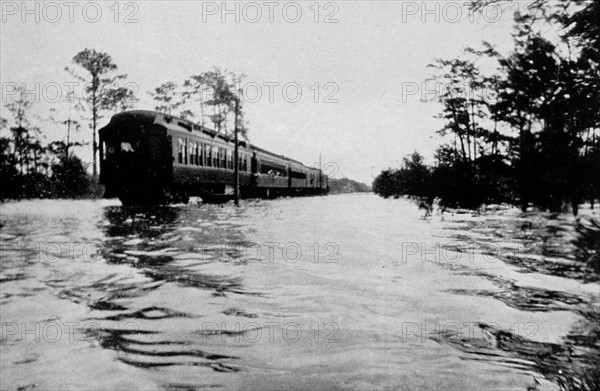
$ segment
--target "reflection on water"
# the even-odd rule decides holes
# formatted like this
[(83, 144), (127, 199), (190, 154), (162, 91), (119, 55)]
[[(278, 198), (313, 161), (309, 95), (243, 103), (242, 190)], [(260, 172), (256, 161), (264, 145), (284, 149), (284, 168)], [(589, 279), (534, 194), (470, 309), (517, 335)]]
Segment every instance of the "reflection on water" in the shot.
[(212, 388), (237, 389), (323, 388), (388, 389), (547, 389), (598, 363), (600, 334), (597, 277), (579, 261), (574, 220), (568, 215), (522, 214), (514, 209), (501, 209), (478, 216), (458, 214), (424, 220), (418, 208), (403, 200), (383, 200), (369, 194), (247, 202), (238, 210), (231, 206), (195, 205), (149, 208), (126, 208), (108, 201), (25, 201), (2, 206), (0, 290), (2, 389), (151, 389), (186, 390)]
[[(556, 381), (563, 387), (567, 387), (567, 382), (575, 380), (570, 389), (584, 389), (578, 381), (591, 372), (596, 372), (600, 361), (600, 311), (594, 296), (582, 296), (580, 292), (575, 293), (565, 290), (523, 286), (517, 282), (498, 275), (469, 268), (464, 268), (459, 272), (466, 275), (476, 275), (489, 280), (499, 289), (454, 289), (447, 291), (455, 294), (491, 297), (511, 307), (524, 311), (571, 311), (583, 317), (570, 332), (562, 338), (561, 343), (537, 342), (483, 323), (479, 325), (486, 337), (474, 344), (473, 340), (450, 337), (443, 340), (464, 351), (468, 351), (474, 359), (488, 360), (497, 353), (490, 352), (490, 348), (495, 351), (501, 350), (500, 356), (504, 361), (508, 356), (517, 365), (523, 365), (524, 359), (539, 372)], [(587, 262), (582, 262), (581, 254), (598, 245), (582, 239), (581, 225), (575, 225), (572, 216), (552, 214), (547, 215), (529, 213), (510, 219), (498, 219), (493, 216), (485, 216), (476, 220), (459, 218), (454, 220), (465, 225), (452, 228), (458, 232), (468, 227), (469, 235), (455, 233), (452, 237), (460, 240), (460, 246), (479, 249), (484, 255), (518, 267), (518, 273), (540, 273), (546, 275), (566, 277), (594, 284), (600, 279)], [(586, 384), (598, 384), (600, 377), (596, 376)], [(539, 325), (531, 323), (530, 328), (537, 331)]]
[[(198, 211), (194, 209), (183, 218), (179, 218), (179, 210), (172, 208), (159, 208), (148, 210), (135, 210), (108, 207), (104, 216), (110, 224), (102, 228), (108, 239), (102, 249), (102, 254), (108, 263), (127, 264), (142, 271), (143, 275), (154, 281), (148, 289), (154, 289), (165, 283), (176, 283), (181, 286), (191, 287), (208, 290), (214, 295), (224, 295), (229, 292), (243, 293), (240, 277), (222, 276), (213, 276), (201, 273), (195, 267), (207, 263), (239, 263), (243, 256), (241, 252), (239, 232), (232, 226), (205, 227), (198, 230), (186, 226), (194, 221), (213, 221), (217, 219), (213, 211), (206, 213), (193, 213)], [(182, 231), (188, 234), (182, 237)]]
[[(200, 318), (200, 314), (182, 312), (166, 307), (151, 306), (132, 311), (119, 305), (114, 301), (146, 295), (167, 285), (182, 288), (200, 289), (214, 296), (225, 296), (229, 294), (259, 294), (243, 290), (241, 275), (233, 274), (209, 274), (202, 271), (202, 265), (214, 263), (240, 264), (242, 257), (239, 244), (243, 239), (235, 225), (230, 223), (215, 225), (211, 223), (223, 219), (213, 210), (203, 210), (191, 208), (185, 210), (169, 207), (146, 209), (136, 209), (116, 207), (106, 207), (105, 212), (106, 223), (101, 228), (107, 239), (101, 249), (101, 254), (108, 264), (125, 264), (140, 270), (140, 274), (148, 279), (143, 283), (120, 284), (100, 301), (89, 304), (92, 308), (121, 312), (94, 319), (139, 325), (144, 323), (145, 329), (125, 330), (104, 328), (95, 333), (102, 346), (119, 352), (119, 360), (124, 363), (144, 368), (162, 367), (179, 365), (208, 367), (216, 371), (239, 371), (237, 367), (228, 363), (237, 357), (203, 350), (194, 336), (178, 340), (177, 329), (168, 334), (156, 327), (157, 321), (178, 318), (178, 320)], [(95, 289), (103, 289), (96, 284)]]

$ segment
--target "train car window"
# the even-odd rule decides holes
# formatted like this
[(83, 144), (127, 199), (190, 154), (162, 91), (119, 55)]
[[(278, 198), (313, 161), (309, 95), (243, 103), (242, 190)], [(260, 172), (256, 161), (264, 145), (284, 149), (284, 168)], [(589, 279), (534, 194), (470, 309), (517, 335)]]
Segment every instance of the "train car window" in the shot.
[(189, 164), (194, 165), (194, 158), (195, 152), (194, 147), (195, 143), (191, 142), (189, 144)]
[(188, 164), (188, 141), (187, 139), (183, 139), (183, 156), (184, 160), (183, 164)]
[(224, 148), (219, 148), (219, 167), (222, 168), (226, 168), (226, 153)]
[(179, 164), (183, 164), (184, 146), (184, 140), (180, 138), (178, 140), (178, 162)]
[(293, 169), (290, 174), (292, 178), (297, 179), (306, 179), (306, 177), (307, 177), (305, 173), (297, 171), (293, 171)]
[(205, 148), (206, 164), (209, 167), (213, 166), (212, 165), (212, 149), (210, 145), (209, 144), (205, 144)]
[(219, 149), (217, 146), (213, 146), (212, 149), (212, 157), (213, 167), (219, 168)]
[(287, 175), (287, 169), (284, 167), (276, 163), (266, 162), (262, 161), (264, 162), (261, 162), (260, 171), (263, 174), (268, 174), (274, 176), (281, 176), (286, 177)]
[(233, 153), (231, 150), (227, 150), (226, 152), (227, 162), (227, 169), (233, 170), (231, 169), (235, 168), (233, 166)]
[(192, 127), (188, 124), (184, 122), (180, 121), (178, 121), (178, 125), (184, 128), (189, 131), (192, 131)]

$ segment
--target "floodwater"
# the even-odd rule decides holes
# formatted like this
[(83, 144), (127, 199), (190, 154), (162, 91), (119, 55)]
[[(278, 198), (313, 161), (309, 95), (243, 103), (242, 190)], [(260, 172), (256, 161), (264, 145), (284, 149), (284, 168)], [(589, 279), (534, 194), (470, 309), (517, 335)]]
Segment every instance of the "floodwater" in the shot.
[(1, 205), (0, 334), (1, 389), (104, 389), (167, 390), (224, 389), (429, 389), (517, 390), (558, 388), (556, 379), (586, 370), (599, 356), (599, 282), (573, 258), (574, 218), (567, 215), (523, 214), (516, 209), (500, 208), (480, 214), (449, 212), (424, 219), (423, 212), (407, 200), (385, 200), (369, 193), (308, 198), (244, 201), (241, 207), (195, 204), (138, 210), (124, 208), (116, 201), (23, 201)]

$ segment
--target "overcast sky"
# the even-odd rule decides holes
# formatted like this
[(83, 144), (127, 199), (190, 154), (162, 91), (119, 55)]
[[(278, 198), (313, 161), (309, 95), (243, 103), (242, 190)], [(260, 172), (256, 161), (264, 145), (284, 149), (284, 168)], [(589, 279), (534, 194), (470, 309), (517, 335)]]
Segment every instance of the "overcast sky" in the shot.
[[(51, 106), (64, 113), (65, 104), (48, 102), (55, 99), (57, 84), (64, 96), (69, 88), (62, 83), (74, 81), (64, 70), (76, 53), (87, 47), (108, 53), (137, 89), (138, 108), (152, 109), (154, 105), (146, 92), (166, 81), (181, 83), (189, 76), (220, 66), (245, 75), (253, 101), (245, 104), (251, 140), (254, 144), (312, 165), (322, 153), (323, 163), (333, 162), (340, 168), (337, 177), (345, 176), (369, 183), (384, 168), (397, 167), (403, 156), (415, 150), (421, 151), (430, 161), (439, 140), (435, 134), (442, 124), (432, 117), (441, 110), (438, 104), (421, 102), (421, 91), (414, 91), (435, 72), (426, 66), (438, 58), (452, 58), (460, 55), (466, 46), (476, 46), (483, 40), (491, 41), (503, 51), (511, 47), (510, 30), (514, 10), (525, 7), (526, 2), (515, 3), (498, 18), (497, 9), (487, 9), (485, 17), (470, 15), (462, 0), (458, 2), (343, 1), (327, 2), (226, 2), (231, 13), (223, 13), (223, 2), (163, 1), (116, 2), (27, 3), (28, 10), (22, 10), (22, 2), (2, 1), (1, 57), (2, 101), (10, 99), (12, 86), (23, 83), (32, 91), (39, 82), (37, 113), (43, 116)], [(64, 130), (43, 125), (46, 142), (63, 136)], [(80, 154), (88, 162), (92, 158), (88, 148)], [(86, 126), (84, 139), (92, 139)], [(8, 117), (4, 108), (1, 116)], [(302, 96), (296, 95), (299, 86)]]

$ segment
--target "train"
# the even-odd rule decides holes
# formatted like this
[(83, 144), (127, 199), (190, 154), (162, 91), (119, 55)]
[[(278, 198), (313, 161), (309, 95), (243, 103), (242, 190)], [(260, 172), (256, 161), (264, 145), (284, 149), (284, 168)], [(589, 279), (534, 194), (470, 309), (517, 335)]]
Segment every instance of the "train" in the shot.
[[(206, 202), (225, 202), (233, 198), (235, 181), (234, 160), (234, 139), (209, 128), (172, 115), (148, 110), (131, 110), (113, 115), (108, 124), (99, 130), (100, 182), (105, 187), (105, 198), (119, 198), (124, 205), (140, 205), (188, 202), (190, 196), (197, 196)], [(272, 198), (283, 196), (323, 195), (329, 191), (329, 178), (318, 168), (307, 166), (298, 161), (268, 151), (251, 144), (245, 140), (239, 140), (238, 147), (239, 189), (241, 198)]]

